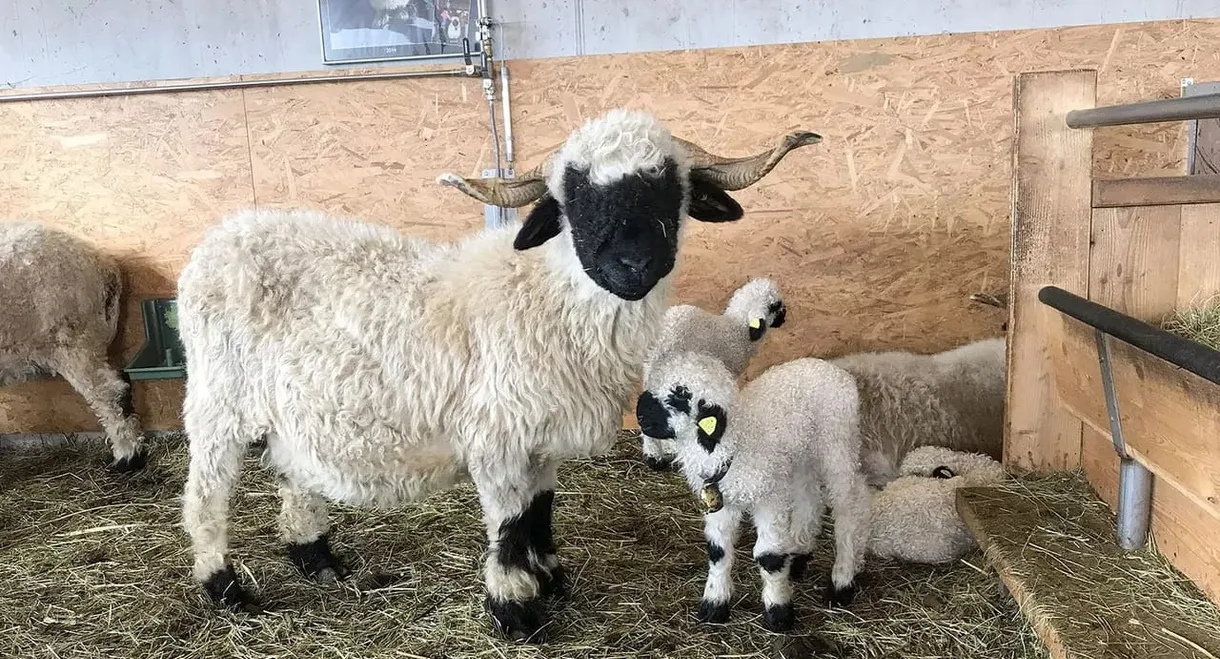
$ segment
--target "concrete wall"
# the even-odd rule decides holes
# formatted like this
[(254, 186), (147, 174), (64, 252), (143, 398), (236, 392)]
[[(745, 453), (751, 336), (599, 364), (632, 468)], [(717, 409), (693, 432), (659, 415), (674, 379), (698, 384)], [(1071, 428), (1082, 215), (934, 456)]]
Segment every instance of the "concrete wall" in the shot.
[[(1185, 18), (1220, 17), (1220, 0), (881, 0), (852, 4), (821, 0), (654, 0), (645, 3), (602, 0), (489, 0), (491, 15), (503, 25), (497, 31), (499, 56), (515, 59), (837, 40)], [(4, 0), (0, 20), (0, 87), (21, 88), (56, 85), (322, 70), (317, 0)]]

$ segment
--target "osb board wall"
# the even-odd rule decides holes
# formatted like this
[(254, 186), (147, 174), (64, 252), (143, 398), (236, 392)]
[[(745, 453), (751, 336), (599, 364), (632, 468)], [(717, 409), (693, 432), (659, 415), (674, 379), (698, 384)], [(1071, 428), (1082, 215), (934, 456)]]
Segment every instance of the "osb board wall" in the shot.
[[(796, 152), (756, 187), (736, 194), (748, 216), (736, 225), (694, 226), (679, 263), (678, 300), (717, 308), (750, 276), (773, 276), (787, 296), (791, 321), (771, 337), (747, 375), (786, 359), (881, 347), (930, 351), (998, 333), (1002, 313), (966, 301), (971, 292), (1004, 290), (1008, 266), (1012, 76), (1019, 71), (1084, 67), (1099, 69), (1101, 103), (1176, 96), (1178, 79), (1220, 69), (1213, 44), (1220, 40), (1220, 20), (1165, 23), (511, 62), (517, 168), (532, 165), (581, 121), (616, 105), (650, 109), (682, 136), (729, 156), (753, 152), (779, 132), (803, 127), (823, 134), (825, 143)], [(228, 91), (0, 105), (0, 201), (7, 216), (31, 215), (73, 230), (118, 253), (130, 272), (129, 313), (141, 297), (167, 294), (191, 244), (224, 212), (246, 204), (302, 205), (355, 214), (435, 238), (455, 237), (482, 225), (481, 206), (432, 182), (443, 169), (475, 174), (491, 161), (486, 105), (476, 82), (439, 79), (342, 83)], [(1185, 141), (1182, 124), (1098, 131), (1097, 171), (1117, 176), (1181, 170)], [(0, 432), (44, 432), (97, 428), (90, 415), (61, 383), (35, 383), (0, 391)], [(178, 427), (180, 382), (137, 387), (135, 400), (149, 428)], [(141, 339), (138, 315), (130, 312), (115, 357), (129, 358)]]

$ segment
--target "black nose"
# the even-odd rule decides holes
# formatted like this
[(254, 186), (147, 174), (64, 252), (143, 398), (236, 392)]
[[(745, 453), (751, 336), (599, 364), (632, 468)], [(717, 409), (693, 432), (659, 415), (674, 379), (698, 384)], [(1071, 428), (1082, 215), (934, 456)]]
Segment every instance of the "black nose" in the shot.
[(618, 263), (630, 270), (637, 275), (645, 273), (651, 264), (653, 259), (652, 256), (645, 254), (630, 254), (628, 255), (622, 255), (618, 257)]

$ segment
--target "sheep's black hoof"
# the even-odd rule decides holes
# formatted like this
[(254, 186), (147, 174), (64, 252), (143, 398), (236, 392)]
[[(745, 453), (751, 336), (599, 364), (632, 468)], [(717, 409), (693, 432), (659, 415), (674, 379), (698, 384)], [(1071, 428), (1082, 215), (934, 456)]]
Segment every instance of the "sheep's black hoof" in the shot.
[(568, 593), (568, 586), (566, 572), (561, 565), (556, 565), (548, 575), (544, 570), (539, 576), (541, 586), (541, 594), (545, 597), (553, 597), (560, 598), (565, 597)]
[(146, 466), (147, 460), (147, 452), (144, 447), (140, 447), (130, 456), (116, 460), (111, 463), (110, 468), (114, 473), (125, 474), (140, 470)]
[(547, 641), (546, 633), (543, 627), (543, 609), (540, 600), (519, 601), (495, 599), (489, 596), (484, 603), (491, 618), (494, 629), (500, 634), (513, 640), (536, 644), (541, 644)]
[(764, 624), (767, 629), (774, 632), (784, 632), (789, 631), (793, 628), (795, 621), (794, 610), (791, 603), (786, 604), (766, 607), (764, 614)]
[(669, 469), (673, 463), (673, 459), (670, 457), (658, 457), (650, 455), (645, 455), (644, 460), (646, 466), (655, 471), (663, 471)]
[(333, 554), (329, 546), (328, 535), (324, 534), (311, 543), (294, 544), (287, 545), (287, 551), (290, 561), (307, 577), (323, 583), (328, 583), (345, 579), (350, 574), (350, 570), (338, 559)]
[(209, 597), (213, 602), (235, 612), (253, 615), (258, 615), (264, 612), (259, 603), (242, 588), (232, 567), (227, 565), (225, 568), (216, 572), (204, 582), (203, 586)]
[(854, 581), (843, 588), (837, 587), (832, 583), (828, 584), (825, 591), (825, 598), (827, 606), (831, 608), (837, 608), (846, 607), (850, 605), (854, 599), (859, 589), (858, 585)]
[(791, 580), (798, 581), (803, 580), (807, 573), (807, 568), (811, 558), (811, 554), (805, 553), (792, 554), (789, 575)]
[(704, 599), (699, 604), (697, 615), (698, 621), (702, 623), (723, 623), (728, 621), (730, 612), (729, 606), (729, 602), (715, 602)]

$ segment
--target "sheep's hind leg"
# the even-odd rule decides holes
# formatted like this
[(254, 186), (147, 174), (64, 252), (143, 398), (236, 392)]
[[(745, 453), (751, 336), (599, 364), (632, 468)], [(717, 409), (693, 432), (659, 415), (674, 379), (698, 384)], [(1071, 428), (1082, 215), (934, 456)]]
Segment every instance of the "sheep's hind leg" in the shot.
[(739, 509), (726, 507), (716, 512), (705, 514), (705, 537), (708, 556), (708, 574), (702, 598), (698, 610), (698, 618), (701, 623), (722, 623), (728, 620), (730, 612), (730, 601), (732, 594), (732, 580), (731, 576), (734, 547), (739, 534), (742, 515)]
[(871, 508), (871, 494), (864, 476), (856, 471), (855, 473), (834, 475), (828, 485), (830, 503), (832, 510), (836, 548), (830, 583), (826, 595), (827, 603), (831, 606), (848, 606), (854, 598), (858, 590), (856, 579), (863, 568), (870, 530)]
[(816, 481), (809, 480), (802, 484), (798, 484), (795, 490), (801, 498), (793, 507), (791, 521), (795, 550), (792, 554), (789, 575), (792, 581), (802, 581), (806, 575), (809, 563), (822, 529), (822, 523), (825, 507), (821, 491)]
[[(486, 606), (496, 631), (515, 639), (536, 643), (546, 642), (542, 601), (543, 587), (538, 568), (552, 544), (542, 530), (548, 529), (554, 494), (554, 471), (552, 467), (513, 460), (502, 455), (495, 459), (472, 460), (470, 472), (479, 494), (489, 541), (484, 570), (487, 593)], [(544, 547), (543, 556), (539, 555), (539, 547)]]
[(279, 491), (282, 503), (278, 521), (280, 538), (285, 544), (290, 561), (306, 576), (321, 582), (341, 581), (350, 574), (350, 570), (332, 553), (329, 543), (329, 526), (326, 500), (321, 495), (299, 488), (285, 478), (281, 478)]
[(139, 425), (131, 405), (131, 388), (107, 362), (103, 355), (85, 351), (68, 353), (52, 366), (79, 393), (97, 417), (107, 436), (113, 455), (112, 470), (119, 472), (129, 472), (139, 470), (145, 466), (146, 458)]
[(771, 631), (788, 631), (794, 626), (795, 616), (792, 601), (793, 591), (790, 572), (792, 568), (794, 550), (796, 546), (792, 531), (791, 509), (788, 505), (780, 506), (759, 506), (754, 512), (754, 521), (757, 532), (757, 539), (754, 548), (754, 555), (763, 584), (764, 624)]

